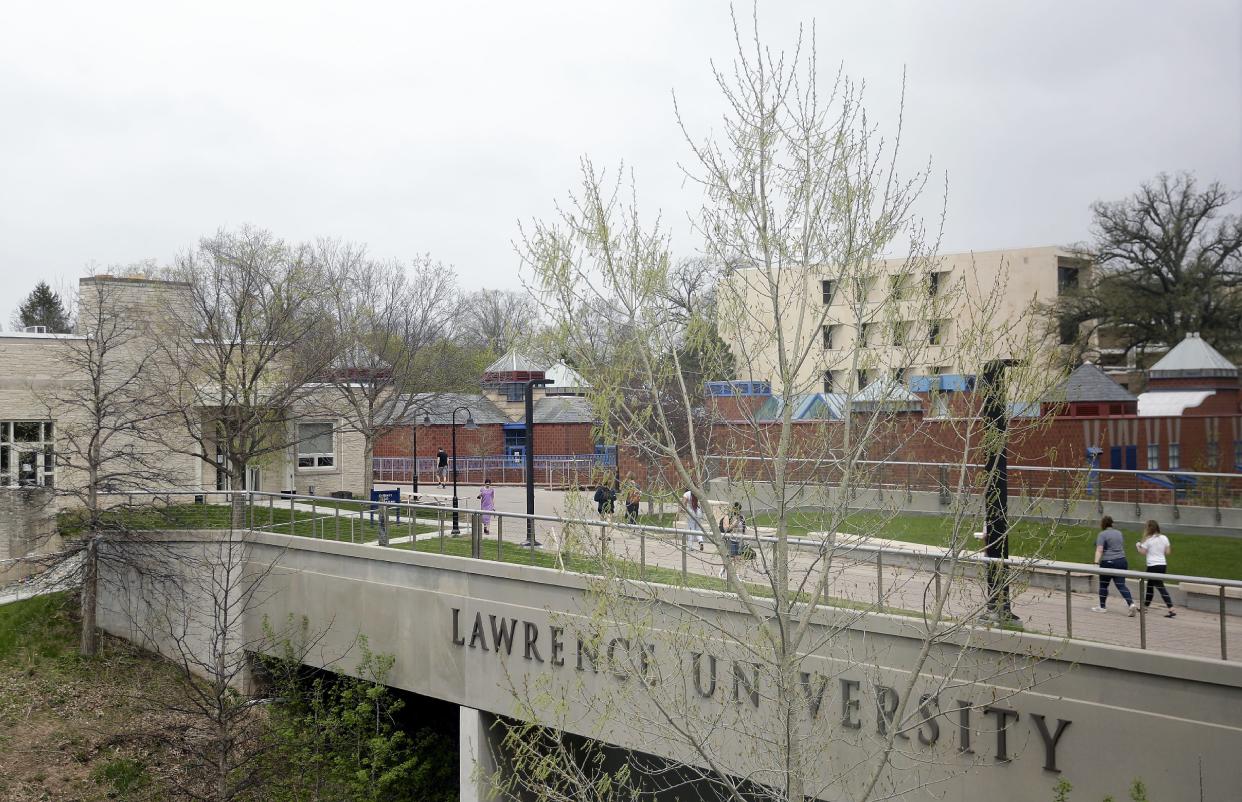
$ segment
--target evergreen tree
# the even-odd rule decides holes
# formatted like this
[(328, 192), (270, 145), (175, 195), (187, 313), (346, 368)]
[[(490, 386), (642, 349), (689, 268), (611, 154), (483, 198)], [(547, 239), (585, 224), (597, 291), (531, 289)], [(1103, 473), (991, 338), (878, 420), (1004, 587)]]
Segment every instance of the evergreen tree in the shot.
[(18, 311), (12, 322), (19, 330), (31, 326), (45, 326), (50, 333), (69, 333), (69, 319), (58, 294), (52, 291), (47, 283), (40, 281), (19, 307)]

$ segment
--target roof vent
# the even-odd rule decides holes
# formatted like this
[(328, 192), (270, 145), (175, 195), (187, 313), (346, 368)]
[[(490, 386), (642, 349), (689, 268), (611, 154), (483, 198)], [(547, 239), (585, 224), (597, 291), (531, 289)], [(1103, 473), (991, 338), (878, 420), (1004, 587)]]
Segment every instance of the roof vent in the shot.
[(47, 325), (33, 325), (31, 326), (27, 326), (23, 328), (23, 333), (40, 334), (46, 334), (50, 332)]

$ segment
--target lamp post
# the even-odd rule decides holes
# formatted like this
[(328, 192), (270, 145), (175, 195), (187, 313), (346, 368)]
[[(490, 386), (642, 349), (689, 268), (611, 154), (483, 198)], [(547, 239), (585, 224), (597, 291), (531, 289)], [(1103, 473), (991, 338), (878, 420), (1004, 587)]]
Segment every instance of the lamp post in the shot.
[(411, 496), (417, 498), (419, 491), (418, 460), (417, 439), (417, 428), (420, 426), (429, 426), (431, 422), (429, 415), (425, 413), (421, 422), (416, 420), (411, 427), (412, 441), (412, 481)]
[(457, 468), (456, 461), (457, 457), (456, 440), (456, 414), (460, 411), (465, 411), (468, 416), (463, 426), (469, 430), (477, 429), (477, 425), (472, 416), (470, 409), (465, 406), (458, 406), (452, 410), (451, 427), (452, 473), (452, 481), (453, 487), (452, 504), (453, 505), (451, 535), (460, 535), (457, 486)]
[[(1016, 360), (998, 359), (985, 363), (981, 380), (983, 395), (981, 411), (985, 426), (986, 461), (985, 506), (985, 553), (988, 558), (1008, 559), (1010, 555), (1009, 546), (1007, 459), (1007, 411), (1004, 369), (1018, 364)], [(1007, 567), (999, 563), (989, 563), (987, 570), (989, 614), (1002, 624), (1014, 621), (1007, 576)]]
[[(545, 386), (552, 383), (551, 379), (542, 378), (526, 380), (524, 391), (525, 417), (525, 473), (526, 495), (526, 511), (529, 516), (533, 516), (535, 511), (533, 469), (534, 447), (533, 392), (534, 386)], [(533, 518), (527, 518), (527, 546), (534, 547), (540, 545), (535, 538)]]

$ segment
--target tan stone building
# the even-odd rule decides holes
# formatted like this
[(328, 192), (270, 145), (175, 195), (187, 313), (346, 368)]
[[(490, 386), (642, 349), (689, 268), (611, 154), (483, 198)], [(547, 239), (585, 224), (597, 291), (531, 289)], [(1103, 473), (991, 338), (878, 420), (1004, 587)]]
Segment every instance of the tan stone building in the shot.
[[(75, 333), (0, 332), (0, 487), (51, 487), (64, 505), (85, 482), (80, 456), (82, 432), (88, 430), (81, 405), (65, 402), (84, 390), (90, 372), (82, 370), (85, 361), (101, 359), (102, 342), (112, 349), (106, 354), (117, 382), (140, 373), (145, 381), (156, 381), (169, 349), (155, 348), (160, 338), (178, 336), (172, 323), (175, 305), (189, 303), (187, 285), (143, 278), (92, 276), (80, 280)], [(367, 470), (362, 436), (348, 428), (322, 396), (334, 391), (328, 386), (307, 391), (320, 397), (300, 400), (288, 419), (287, 447), (246, 466), (245, 488), (273, 492), (287, 490), (325, 494), (340, 490), (360, 491)], [(118, 435), (108, 447), (112, 453), (126, 448), (143, 462), (142, 482), (125, 481), (122, 466), (113, 466), (114, 479), (107, 483), (126, 490), (139, 483), (148, 489), (193, 492), (230, 489), (228, 478), (214, 467), (225, 458), (205, 436), (207, 456), (183, 423), (186, 416), (171, 415), (158, 419), (158, 437)], [(204, 411), (188, 416), (194, 425), (209, 429)], [(141, 397), (138, 403), (156, 403), (153, 397)]]
[(838, 392), (855, 390), (884, 377), (907, 383), (910, 377), (973, 372), (977, 366), (965, 363), (987, 351), (995, 357), (1015, 357), (1021, 349), (1055, 349), (1060, 333), (1050, 330), (1037, 308), (1085, 279), (1086, 266), (1071, 253), (1056, 246), (940, 255), (933, 260), (894, 259), (872, 263), (860, 268), (789, 269), (781, 272), (778, 299), (774, 305), (770, 282), (756, 269), (737, 270), (727, 279), (720, 313), (728, 319), (721, 331), (735, 355), (739, 380), (770, 381), (779, 393), (776, 318), (780, 323), (787, 363), (805, 352), (795, 378), (797, 392)]

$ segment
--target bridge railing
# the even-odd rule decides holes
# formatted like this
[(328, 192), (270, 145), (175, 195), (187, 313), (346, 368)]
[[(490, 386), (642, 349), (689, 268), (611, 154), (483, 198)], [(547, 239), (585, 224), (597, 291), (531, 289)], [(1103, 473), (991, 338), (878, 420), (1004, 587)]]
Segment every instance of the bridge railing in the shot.
[[(175, 515), (171, 518), (188, 526), (211, 524), (230, 526), (233, 515), (242, 514), (244, 528), (315, 538), (369, 544), (382, 547), (426, 550), (493, 561), (521, 562), (589, 574), (603, 571), (602, 559), (613, 561), (610, 567), (636, 579), (725, 590), (724, 583), (690, 563), (702, 559), (690, 545), (702, 535), (710, 541), (711, 533), (608, 519), (592, 519), (451, 506), (440, 497), (401, 502), (347, 500), (329, 497), (246, 491), (187, 491), (113, 493), (121, 505), (170, 510), (185, 506), (202, 510), (198, 515)], [(1138, 581), (1139, 648), (1148, 649), (1147, 612), (1143, 602), (1149, 582), (1191, 583), (1211, 588), (1217, 603), (1219, 657), (1228, 660), (1228, 624), (1230, 606), (1242, 604), (1242, 580), (1104, 568), (1100, 566), (1040, 559), (991, 558), (964, 550), (955, 553), (941, 550), (923, 552), (918, 572), (926, 576), (938, 602), (946, 580), (974, 566), (981, 575), (1002, 571), (1005, 587), (1020, 586), (1023, 578), (1039, 575), (1047, 588), (1051, 582), (1064, 597), (1064, 636), (1074, 639), (1074, 583), (1086, 574), (1093, 583), (1112, 577)], [(910, 566), (913, 552), (851, 539), (848, 535), (818, 534), (785, 538), (789, 547), (875, 566), (875, 608), (890, 609), (892, 588), (885, 588), (885, 567)], [(599, 538), (600, 551), (567, 552), (563, 538), (556, 550), (543, 550), (535, 537), (537, 523), (574, 528), (579, 538)], [(770, 529), (749, 527), (746, 535), (736, 536), (740, 552), (769, 549), (779, 540)], [(629, 548), (620, 556), (610, 549), (616, 535), (627, 535)], [(671, 552), (680, 564), (671, 570), (665, 563)], [(240, 494), (240, 510), (231, 505)], [(715, 551), (702, 557), (720, 557)]]
[[(536, 483), (548, 488), (580, 487), (593, 484), (601, 471), (615, 470), (615, 461), (608, 454), (580, 454), (576, 455), (538, 455), (534, 457), (533, 475)], [(457, 461), (457, 474), (459, 482), (465, 484), (482, 484), (485, 479), (502, 484), (525, 482), (525, 463), (521, 456), (492, 456), (458, 456)], [(376, 482), (405, 484), (412, 482), (415, 467), (421, 484), (439, 480), (437, 457), (373, 457), (373, 478)]]
[[(1093, 467), (1060, 467), (1020, 464), (1008, 464), (1009, 495), (1046, 499), (1094, 501), (1102, 514), (1104, 502), (1132, 504), (1138, 517), (1144, 505), (1171, 505), (1175, 517), (1183, 506), (1214, 509), (1216, 523), (1222, 522), (1221, 510), (1242, 509), (1242, 464), (1233, 473), (1175, 469), (1132, 469)], [(982, 464), (902, 461), (898, 460), (849, 460), (850, 467), (856, 470), (850, 484), (861, 491), (864, 487), (892, 492), (944, 492), (955, 487), (964, 475), (966, 491), (981, 492), (987, 467)], [(828, 454), (819, 459), (787, 459), (782, 463), (788, 481), (833, 487), (838, 484), (843, 464)], [(714, 474), (722, 479), (764, 481), (770, 460), (755, 456), (709, 455)], [(871, 471), (871, 476), (859, 480), (857, 468)]]

